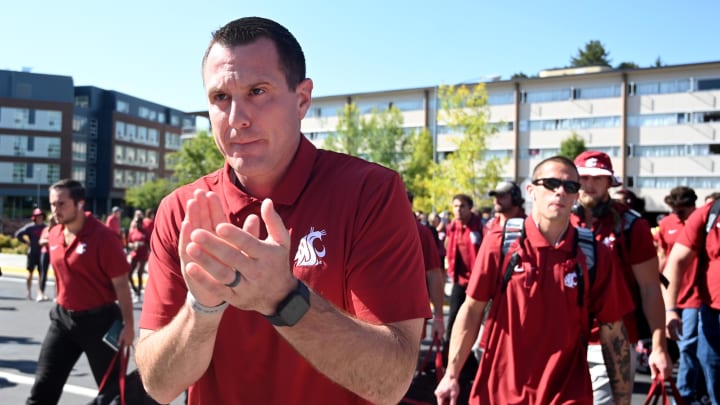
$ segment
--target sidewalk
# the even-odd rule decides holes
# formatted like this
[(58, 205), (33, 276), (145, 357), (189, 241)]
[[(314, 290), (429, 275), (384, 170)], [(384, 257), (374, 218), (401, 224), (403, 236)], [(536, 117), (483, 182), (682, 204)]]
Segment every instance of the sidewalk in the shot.
[[(18, 277), (26, 277), (27, 273), (26, 266), (27, 260), (26, 255), (20, 254), (14, 254), (0, 253), (0, 268), (3, 276)], [(48, 271), (48, 280), (54, 280), (55, 279), (52, 267)], [(144, 271), (143, 278), (144, 282), (147, 282), (148, 272)]]
[[(18, 254), (14, 254), (0, 253), (0, 267), (2, 270), (3, 276), (20, 276), (25, 277), (27, 273), (26, 266), (27, 260), (26, 255)], [(48, 272), (48, 278), (54, 279), (54, 274), (51, 268)]]

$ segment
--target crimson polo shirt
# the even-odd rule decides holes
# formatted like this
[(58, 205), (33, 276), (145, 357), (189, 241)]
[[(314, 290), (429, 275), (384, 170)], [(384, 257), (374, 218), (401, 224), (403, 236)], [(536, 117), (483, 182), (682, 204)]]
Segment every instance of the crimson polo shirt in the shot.
[[(581, 247), (575, 248), (576, 229), (570, 226), (558, 246), (551, 246), (537, 228), (532, 218), (528, 217), (524, 223), (526, 237), (521, 250), (518, 241), (513, 242), (501, 266), (502, 232), (490, 232), (481, 246), (467, 290), (468, 295), (479, 301), (493, 301), (482, 338), (485, 349), (471, 394), (470, 404), (541, 404), (560, 403), (593, 404), (591, 381), (587, 363), (585, 342), (589, 334), (589, 314), (593, 313), (602, 322), (614, 322), (622, 319), (623, 315), (632, 309), (630, 295), (619, 271), (613, 264), (614, 258), (606, 247), (598, 243), (596, 249), (596, 278), (591, 287)], [(504, 294), (499, 291), (507, 264), (514, 251), (521, 252), (521, 261), (512, 274)], [(575, 275), (578, 258), (583, 267), (585, 280), (584, 305), (578, 306), (578, 289)]]
[[(618, 258), (618, 262), (621, 267), (625, 282), (632, 296), (634, 307), (639, 307), (641, 303), (640, 291), (632, 269), (633, 265), (639, 264), (651, 259), (657, 257), (657, 252), (648, 222), (642, 218), (636, 218), (629, 232), (629, 240), (626, 240), (626, 234), (623, 230), (625, 222), (621, 223), (619, 236), (615, 234), (615, 226), (613, 215), (607, 215), (597, 219), (593, 227), (591, 228), (597, 240), (612, 250)], [(624, 319), (630, 342), (637, 342), (639, 338), (637, 323), (634, 312), (626, 315)], [(622, 222), (623, 213), (630, 209), (623, 204), (612, 201), (613, 208), (619, 213)], [(571, 217), (571, 225), (587, 227), (587, 223), (581, 220), (574, 213)], [(591, 339), (591, 344), (599, 344), (599, 327), (596, 322)]]
[(698, 276), (700, 293), (703, 303), (716, 310), (720, 310), (720, 221), (717, 221), (715, 225), (707, 234), (705, 244), (702, 244), (705, 231), (706, 221), (713, 203), (711, 202), (693, 211), (686, 221), (684, 229), (676, 243), (683, 245), (691, 249), (698, 255), (704, 250), (708, 257), (708, 265), (706, 269), (699, 269), (700, 277)]
[[(701, 280), (698, 277), (698, 262), (696, 256), (685, 270), (681, 276), (677, 300), (677, 306), (680, 308), (699, 308), (702, 303), (699, 289)], [(673, 246), (682, 233), (685, 224), (676, 214), (672, 213), (662, 219), (659, 223), (659, 230), (657, 234), (658, 245), (662, 248), (665, 253), (666, 257), (668, 257)]]
[[(290, 264), (294, 275), (338, 308), (361, 320), (376, 324), (431, 317), (424, 272), (416, 271), (424, 266), (417, 229), (402, 181), (395, 172), (350, 156), (317, 149), (302, 136), (299, 148), (286, 174), (270, 197), (291, 235)], [(229, 307), (224, 313), (219, 327), (212, 359), (206, 373), (189, 390), (189, 404), (280, 404), (297, 403), (320, 404), (364, 404), (369, 403), (334, 383), (318, 372), (285, 341), (260, 313)], [(186, 204), (195, 189), (211, 190), (218, 194), (229, 222), (240, 227), (249, 214), (260, 215), (261, 201), (245, 193), (234, 184), (230, 166), (225, 167), (171, 193), (160, 203), (151, 240), (150, 275), (139, 324), (140, 328), (156, 330), (170, 322), (185, 302), (187, 289), (179, 267), (178, 236)], [(266, 231), (263, 223), (261, 233), (265, 237)], [(371, 354), (355, 353), (358, 357)]]
[(111, 279), (122, 276), (126, 277), (130, 269), (120, 240), (114, 232), (92, 216), (86, 215), (83, 226), (69, 246), (65, 246), (63, 233), (66, 226), (59, 225), (52, 228), (48, 235), (48, 242), (51, 264), (55, 275), (57, 288), (56, 302), (67, 310), (81, 311), (88, 310), (112, 303), (118, 299)]

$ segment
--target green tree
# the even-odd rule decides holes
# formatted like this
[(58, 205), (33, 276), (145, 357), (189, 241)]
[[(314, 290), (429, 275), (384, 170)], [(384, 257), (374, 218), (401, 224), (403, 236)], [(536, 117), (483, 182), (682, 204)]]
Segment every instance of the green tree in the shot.
[(514, 73), (511, 77), (511, 79), (525, 79), (530, 77), (526, 74), (522, 72), (517, 72), (519, 73)]
[(641, 67), (640, 66), (633, 62), (621, 62), (617, 67), (617, 69), (638, 69)]
[(368, 160), (377, 163), (394, 170), (399, 171), (403, 162), (406, 158), (405, 154), (407, 147), (407, 137), (402, 126), (403, 122), (403, 118), (399, 109), (395, 107), (391, 107), (381, 112), (376, 109), (372, 110), (370, 117), (361, 119), (361, 130), (364, 141), (363, 148), (366, 152)]
[(571, 58), (571, 66), (574, 67), (597, 66), (597, 65), (611, 67), (609, 56), (609, 54), (605, 49), (603, 44), (597, 40), (592, 40), (585, 44), (585, 49), (578, 49), (578, 55)]
[(660, 56), (658, 56), (655, 61), (653, 67), (661, 67), (665, 65), (661, 59)]
[(577, 134), (578, 133), (573, 132), (570, 136), (561, 142), (560, 147), (559, 155), (566, 157), (572, 160), (581, 153), (586, 150), (586, 145), (584, 139)]
[(173, 162), (174, 177), (179, 185), (187, 184), (199, 178), (220, 168), (224, 165), (224, 157), (217, 147), (212, 136), (208, 135), (207, 131), (200, 131), (196, 136), (184, 142), (179, 150), (170, 154), (169, 160)]
[(167, 179), (161, 178), (127, 189), (125, 195), (125, 201), (131, 206), (140, 209), (146, 209), (148, 208), (157, 209), (162, 199), (176, 188), (176, 184)]
[(433, 207), (433, 200), (431, 197), (430, 186), (434, 179), (433, 172), (434, 167), (433, 154), (433, 142), (432, 135), (427, 128), (416, 131), (409, 136), (408, 143), (409, 152), (407, 161), (401, 174), (407, 190), (411, 192), (415, 195), (414, 204), (414, 208), (427, 212), (431, 211)]
[(485, 159), (488, 138), (497, 130), (488, 123), (489, 113), (485, 86), (482, 82), (471, 88), (464, 85), (458, 86), (440, 86), (438, 93), (441, 108), (439, 112), (438, 121), (443, 122), (459, 135), (455, 137), (457, 149), (433, 169), (434, 176), (429, 188), (434, 207), (449, 207), (451, 195), (462, 193), (470, 195), (479, 205), (489, 201), (486, 192), (500, 180), (500, 173), (504, 162), (497, 158)]
[(342, 112), (339, 116), (339, 118), (335, 133), (328, 136), (323, 143), (323, 148), (326, 149), (344, 153), (355, 156), (360, 156), (361, 149), (363, 144), (361, 124), (360, 113), (355, 103), (350, 103), (345, 105)]

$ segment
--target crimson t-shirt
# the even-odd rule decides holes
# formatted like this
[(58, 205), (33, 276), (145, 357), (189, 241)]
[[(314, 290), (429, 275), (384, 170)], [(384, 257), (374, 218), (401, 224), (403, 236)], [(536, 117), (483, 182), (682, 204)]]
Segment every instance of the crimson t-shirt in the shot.
[[(529, 216), (524, 223), (526, 236), (522, 250), (517, 239), (506, 253), (504, 263), (500, 263), (503, 233), (499, 232), (488, 233), (481, 247), (466, 293), (476, 300), (486, 302), (493, 299), (482, 339), (485, 349), (471, 394), (470, 404), (560, 403), (593, 404), (593, 396), (586, 356), (586, 343), (589, 336), (589, 318), (591, 312), (602, 322), (616, 322), (633, 309), (631, 298), (613, 256), (605, 246), (596, 243), (596, 277), (591, 287), (582, 249), (575, 245), (576, 228), (569, 227), (560, 243), (553, 247), (542, 235)], [(515, 251), (521, 252), (521, 262), (514, 268), (504, 293), (499, 290), (510, 258)], [(583, 307), (579, 306), (578, 298), (579, 290), (576, 272), (578, 261), (583, 267), (585, 293)]]
[[(677, 302), (678, 308), (699, 308), (702, 302), (699, 289), (701, 282), (698, 277), (698, 262), (696, 256), (684, 271), (680, 280)], [(658, 245), (662, 248), (665, 253), (666, 257), (668, 257), (673, 246), (682, 233), (685, 223), (676, 214), (672, 213), (662, 219), (659, 223), (659, 230), (657, 234)]]
[[(720, 310), (720, 221), (717, 221), (705, 237), (705, 230), (706, 222), (713, 202), (711, 202), (695, 210), (686, 220), (684, 229), (680, 236), (676, 241), (676, 244), (681, 244), (693, 250), (697, 254), (702, 254), (703, 248), (708, 258), (708, 264), (706, 269), (699, 269), (700, 276), (698, 280), (701, 297), (704, 304), (709, 305), (712, 309)], [(705, 245), (702, 244), (705, 238)]]
[[(317, 149), (303, 137), (298, 151), (285, 176), (270, 197), (291, 235), (290, 264), (294, 275), (335, 306), (357, 318), (375, 324), (431, 317), (424, 272), (418, 271), (423, 265), (419, 236), (403, 184), (398, 174), (377, 165), (345, 155)], [(261, 314), (230, 307), (222, 314), (212, 359), (206, 372), (189, 390), (189, 404), (280, 404), (297, 403), (320, 404), (364, 404), (368, 402), (328, 379), (297, 353)], [(158, 210), (152, 236), (148, 283), (139, 327), (155, 331), (170, 322), (185, 302), (187, 289), (179, 267), (178, 236), (187, 200), (191, 198), (195, 189), (211, 190), (219, 194), (228, 222), (241, 226), (249, 214), (260, 215), (261, 200), (246, 194), (234, 184), (230, 166), (221, 169), (175, 191), (163, 200)], [(260, 237), (267, 236), (263, 224)]]

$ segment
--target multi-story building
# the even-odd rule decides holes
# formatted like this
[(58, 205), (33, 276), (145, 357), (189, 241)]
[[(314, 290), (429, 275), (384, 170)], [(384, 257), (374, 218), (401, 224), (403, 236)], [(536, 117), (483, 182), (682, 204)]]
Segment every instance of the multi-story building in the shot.
[(29, 216), (29, 211), (44, 195), (46, 200), (48, 185), (57, 180), (64, 174), (70, 174), (73, 103), (74, 93), (72, 77), (0, 70), (0, 217), (15, 218)]
[(194, 117), (186, 113), (115, 91), (110, 91), (90, 86), (75, 87), (75, 111), (73, 119), (73, 150), (72, 177), (84, 182), (92, 199), (92, 212), (108, 212), (113, 205), (122, 206), (126, 189), (160, 178), (166, 178), (172, 176), (172, 170), (167, 160), (169, 153), (177, 151), (181, 145), (181, 137), (184, 131), (194, 131)]
[(73, 178), (84, 183), (87, 190), (86, 208), (99, 215), (105, 215), (113, 205), (123, 205), (125, 189), (161, 177), (168, 177), (173, 173), (166, 161), (168, 153), (179, 149), (184, 131), (194, 131), (194, 116), (180, 111), (121, 93), (90, 86), (74, 87), (72, 77), (0, 70), (0, 217), (11, 218), (28, 217), (31, 209), (37, 206), (45, 210), (49, 208), (47, 198), (49, 185), (62, 178)]
[[(543, 71), (536, 77), (486, 82), (490, 123), (499, 131), (489, 138), (487, 156), (507, 158), (502, 177), (526, 184), (532, 169), (540, 160), (558, 153), (561, 142), (574, 134), (583, 138), (588, 149), (602, 150), (611, 156), (617, 176), (623, 180), (624, 186), (645, 198), (647, 211), (664, 212), (668, 210), (663, 201), (669, 190), (679, 184), (693, 187), (701, 198), (720, 188), (720, 62), (701, 63), (636, 69), (613, 69), (596, 67)], [(454, 151), (456, 134), (443, 122), (438, 120), (438, 87), (422, 88), (317, 97), (302, 124), (302, 130), (311, 141), (320, 147), (328, 134), (336, 130), (338, 113), (346, 103), (355, 102), (362, 114), (368, 114), (375, 108), (382, 110), (394, 105), (402, 112), (406, 129), (427, 128), (433, 136), (437, 160)]]

